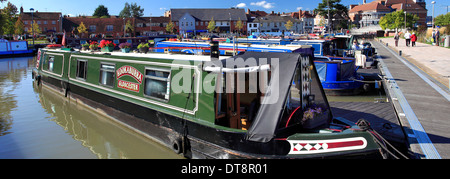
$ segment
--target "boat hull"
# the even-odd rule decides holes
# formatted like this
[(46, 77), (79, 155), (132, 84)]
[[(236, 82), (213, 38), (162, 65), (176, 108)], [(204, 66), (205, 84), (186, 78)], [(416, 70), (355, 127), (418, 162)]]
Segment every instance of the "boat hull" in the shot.
[[(278, 159), (288, 158), (379, 158), (378, 148), (367, 148), (366, 150), (352, 151), (346, 151), (327, 153), (321, 153), (310, 155), (288, 155), (291, 148), (286, 138), (276, 139), (266, 143), (252, 142), (245, 140), (246, 133), (240, 132), (231, 132), (210, 127), (153, 110), (125, 101), (90, 90), (74, 84), (69, 84), (68, 89), (66, 82), (49, 76), (42, 75), (39, 84), (45, 86), (57, 91), (62, 95), (66, 95), (71, 100), (75, 101), (110, 118), (119, 124), (124, 126), (153, 140), (171, 149), (187, 158), (201, 159), (208, 158), (229, 159), (252, 158), (280, 158)], [(336, 139), (348, 137), (336, 135)], [(96, 101), (107, 101), (102, 104)], [(38, 74), (33, 75), (38, 77)], [(182, 135), (187, 132), (187, 135)]]

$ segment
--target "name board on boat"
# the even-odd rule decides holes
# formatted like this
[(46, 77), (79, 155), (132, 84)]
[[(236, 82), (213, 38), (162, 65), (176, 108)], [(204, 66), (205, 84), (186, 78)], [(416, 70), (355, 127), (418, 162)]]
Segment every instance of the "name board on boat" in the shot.
[(125, 76), (127, 75), (132, 77), (137, 80), (141, 85), (143, 78), (143, 77), (142, 73), (136, 69), (130, 66), (123, 66), (117, 70), (116, 73), (117, 79), (122, 78), (120, 77)]
[(118, 80), (118, 85), (116, 85), (120, 88), (136, 92), (139, 92), (140, 86), (139, 84), (126, 81)]

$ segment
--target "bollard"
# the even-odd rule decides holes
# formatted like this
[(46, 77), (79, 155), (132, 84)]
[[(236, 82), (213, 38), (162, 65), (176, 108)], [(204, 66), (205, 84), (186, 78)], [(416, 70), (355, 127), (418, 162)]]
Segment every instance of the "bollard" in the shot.
[(388, 47), (388, 43), (386, 43), (386, 47)]
[(402, 56), (402, 52), (403, 51), (399, 50), (399, 56)]

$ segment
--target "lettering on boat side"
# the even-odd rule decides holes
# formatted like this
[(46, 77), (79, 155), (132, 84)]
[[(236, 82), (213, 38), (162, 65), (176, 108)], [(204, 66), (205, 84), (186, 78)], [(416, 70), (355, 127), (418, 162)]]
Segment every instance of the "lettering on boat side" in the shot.
[(140, 85), (139, 84), (126, 81), (118, 80), (118, 85), (116, 85), (120, 88), (136, 92), (139, 92), (140, 88)]
[(362, 137), (355, 137), (353, 138), (334, 139), (326, 140), (287, 140), (290, 144), (291, 148), (289, 154), (297, 155), (304, 154), (324, 153), (329, 152), (336, 152), (362, 149), (366, 148), (367, 144), (367, 140)]
[(133, 67), (129, 66), (123, 66), (117, 70), (116, 73), (117, 79), (119, 79), (123, 76), (127, 75), (132, 77), (138, 81), (140, 85), (141, 83), (142, 85), (143, 75), (140, 71), (139, 71)]

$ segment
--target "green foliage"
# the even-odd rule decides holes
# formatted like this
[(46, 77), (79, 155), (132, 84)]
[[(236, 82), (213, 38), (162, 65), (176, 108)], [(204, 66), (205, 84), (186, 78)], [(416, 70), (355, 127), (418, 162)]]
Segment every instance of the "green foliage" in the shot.
[[(330, 16), (332, 16), (334, 14), (342, 14), (343, 17), (348, 17), (348, 9), (346, 5), (340, 4), (341, 0), (322, 0), (322, 3), (319, 3), (318, 7), (315, 9), (314, 10), (320, 14), (322, 16), (328, 18), (328, 8), (330, 11)], [(329, 2), (329, 7), (328, 5)]]
[(293, 23), (290, 19), (285, 25), (285, 26), (287, 30), (291, 30), (294, 24)]
[(450, 13), (446, 13), (448, 14), (443, 14), (438, 16), (435, 18), (435, 22), (434, 22), (436, 26), (445, 26), (450, 25)]
[(213, 32), (216, 27), (216, 26), (213, 16), (211, 20), (208, 24), (208, 25), (207, 29), (210, 31), (208, 32)]
[(15, 24), (17, 20), (17, 15), (16, 15), (18, 11), (16, 6), (13, 4), (9, 2), (8, 2), (7, 6), (2, 9), (1, 12), (1, 17), (0, 24), (2, 33), (5, 34), (11, 35), (14, 34), (15, 28)]
[(14, 28), (15, 26), (14, 34), (17, 35), (21, 35), (25, 33), (24, 28), (24, 24), (21, 18), (19, 17), (16, 22)]
[(137, 3), (131, 3), (131, 5), (127, 2), (126, 1), (124, 8), (120, 13), (119, 16), (122, 17), (128, 18), (133, 17), (142, 17), (144, 14), (144, 9), (137, 5)]
[(170, 33), (174, 33), (174, 28), (175, 26), (173, 22), (169, 22), (169, 23), (166, 27), (166, 32)]
[(137, 48), (139, 49), (140, 48), (149, 48), (149, 44), (147, 43), (140, 43)]
[(99, 5), (95, 10), (94, 14), (93, 15), (93, 16), (98, 17), (106, 16), (108, 17), (110, 16), (108, 11), (108, 7), (107, 9), (104, 5)]
[(126, 23), (125, 27), (125, 31), (129, 33), (132, 33), (134, 30), (134, 26), (132, 25), (131, 20), (128, 20)]
[(31, 28), (28, 32), (31, 34), (33, 34), (34, 31), (34, 34), (40, 34), (42, 33), (40, 28), (38, 24), (37, 25), (36, 21), (33, 21), (32, 26), (31, 24)]
[[(386, 14), (385, 16), (380, 19), (380, 26), (383, 30), (388, 29), (396, 29), (405, 27), (405, 14), (403, 10), (399, 10), (401, 11), (397, 11), (390, 13)], [(406, 13), (406, 27), (412, 28), (419, 18), (417, 15), (409, 13)]]

